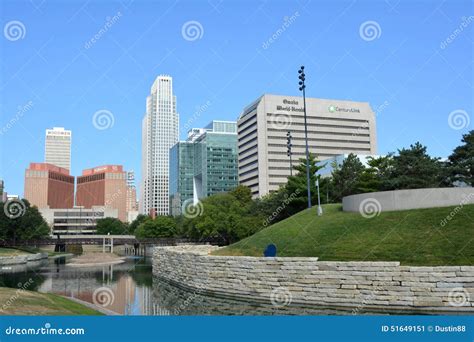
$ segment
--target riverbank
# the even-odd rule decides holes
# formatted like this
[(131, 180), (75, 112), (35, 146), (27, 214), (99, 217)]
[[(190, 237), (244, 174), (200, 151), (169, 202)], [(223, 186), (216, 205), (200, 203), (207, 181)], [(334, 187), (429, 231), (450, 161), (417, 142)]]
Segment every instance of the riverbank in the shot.
[(91, 308), (55, 294), (48, 294), (18, 289), (0, 287), (0, 315), (79, 315), (101, 315), (103, 314)]
[(286, 257), (270, 258), (260, 257), (216, 256), (210, 254), (217, 251), (217, 246), (156, 247), (153, 260), (153, 274), (158, 278), (185, 289), (196, 293), (263, 303), (272, 303), (275, 307), (294, 306), (345, 310), (353, 313), (436, 314), (447, 314), (474, 313), (474, 290), (473, 286), (474, 266), (453, 266), (423, 267), (401, 266), (399, 262), (348, 262), (320, 261), (316, 258), (300, 257)]
[(92, 252), (90, 253), (86, 253), (73, 258), (69, 261), (67, 265), (73, 267), (86, 267), (103, 265), (120, 264), (125, 262), (125, 257), (120, 257), (114, 254), (110, 253), (100, 253)]

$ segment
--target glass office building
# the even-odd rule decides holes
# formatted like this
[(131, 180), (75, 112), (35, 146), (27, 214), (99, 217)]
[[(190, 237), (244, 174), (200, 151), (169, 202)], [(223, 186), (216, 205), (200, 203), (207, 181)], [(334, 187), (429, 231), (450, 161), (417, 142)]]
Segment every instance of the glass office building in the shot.
[(225, 192), (233, 189), (238, 186), (237, 143), (237, 127), (236, 122), (222, 121), (212, 121), (207, 127), (198, 129), (194, 128), (189, 131), (187, 140), (176, 143), (170, 150), (169, 170), (170, 178), (170, 211), (173, 216), (181, 214), (183, 206), (190, 202), (197, 203), (200, 199), (220, 192)]

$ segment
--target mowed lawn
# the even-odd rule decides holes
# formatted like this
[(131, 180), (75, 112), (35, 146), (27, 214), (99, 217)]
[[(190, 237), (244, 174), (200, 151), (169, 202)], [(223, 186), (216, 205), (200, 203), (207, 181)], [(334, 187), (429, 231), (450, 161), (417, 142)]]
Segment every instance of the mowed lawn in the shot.
[(57, 295), (41, 293), (32, 291), (18, 291), (17, 289), (0, 287), (0, 315), (103, 315), (97, 311)]
[[(435, 208), (381, 213), (373, 218), (366, 218), (358, 213), (343, 212), (341, 204), (323, 205), (324, 215), (318, 218), (315, 208), (303, 211), (287, 219), (270, 226), (247, 238), (215, 252), (216, 255), (239, 255), (262, 256), (266, 246), (272, 243), (277, 246), (277, 255), (285, 257), (296, 256), (319, 257), (319, 260), (360, 261), (399, 261), (405, 265), (474, 265), (474, 205), (467, 205), (456, 207)], [(450, 220), (445, 219), (449, 216)]]
[(0, 257), (4, 257), (15, 256), (19, 255), (30, 254), (29, 252), (24, 251), (16, 249), (10, 248), (6, 248), (0, 247)]

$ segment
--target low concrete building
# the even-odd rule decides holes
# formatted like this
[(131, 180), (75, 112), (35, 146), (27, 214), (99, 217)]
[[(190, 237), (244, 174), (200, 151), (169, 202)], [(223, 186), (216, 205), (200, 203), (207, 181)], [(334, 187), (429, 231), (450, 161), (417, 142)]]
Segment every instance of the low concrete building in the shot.
[(59, 209), (41, 208), (40, 212), (43, 217), (51, 228), (51, 235), (59, 235), (57, 234), (65, 235), (96, 234), (96, 228), (97, 220), (108, 217), (118, 218), (118, 210), (101, 206), (93, 206), (92, 208), (76, 207), (68, 209)]

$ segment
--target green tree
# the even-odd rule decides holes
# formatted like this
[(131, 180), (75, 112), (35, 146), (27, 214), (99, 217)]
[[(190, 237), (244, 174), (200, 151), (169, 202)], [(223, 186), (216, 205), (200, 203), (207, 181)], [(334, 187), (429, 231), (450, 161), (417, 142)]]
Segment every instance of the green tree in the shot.
[(468, 133), (463, 135), (462, 140), (463, 144), (455, 148), (453, 152), (449, 157), (449, 164), (451, 168), (450, 172), (452, 180), (452, 182), (459, 182), (464, 183), (471, 186), (474, 186), (474, 130), (472, 130)]
[[(307, 181), (306, 158), (300, 158), (300, 163), (293, 168), (297, 171), (296, 175), (288, 177), (288, 182), (286, 186), (286, 194), (291, 201), (288, 204), (288, 210), (293, 213), (307, 208), (308, 197), (307, 194)], [(317, 195), (316, 180), (321, 178), (317, 173), (323, 166), (317, 166), (318, 161), (312, 153), (309, 153), (309, 160), (310, 186), (312, 204), (317, 203)]]
[(332, 181), (333, 195), (335, 200), (339, 202), (341, 201), (343, 197), (358, 193), (361, 191), (359, 189), (361, 185), (360, 181), (365, 168), (356, 155), (351, 153), (344, 160), (340, 166), (335, 162), (333, 166), (332, 177)]
[(393, 169), (393, 154), (388, 154), (387, 156), (373, 157), (368, 157), (367, 162), (368, 166), (364, 168), (362, 172), (356, 185), (357, 192), (362, 193), (391, 190), (393, 186), (391, 178), (391, 174)]
[(202, 200), (200, 204), (199, 215), (190, 219), (194, 232), (201, 238), (214, 238), (222, 240), (225, 243), (232, 243), (237, 241), (254, 233), (263, 227), (263, 217), (252, 215), (253, 202), (251, 199), (250, 189), (240, 186), (233, 191), (226, 193), (221, 193), (210, 196)]
[(147, 219), (142, 222), (135, 231), (135, 236), (138, 238), (165, 238), (174, 237), (176, 233), (176, 221), (173, 217), (169, 216), (158, 216), (154, 219)]
[(147, 215), (140, 214), (129, 224), (128, 228), (128, 232), (129, 230), (130, 234), (134, 234), (139, 225), (147, 220), (152, 219)]
[(0, 239), (16, 242), (20, 241), (40, 239), (48, 237), (50, 233), (50, 229), (46, 222), (41, 215), (37, 207), (32, 205), (25, 199), (20, 200), (15, 200), (4, 203), (0, 202)]
[(414, 145), (410, 145), (411, 148), (399, 150), (397, 155), (393, 157), (393, 168), (392, 177), (394, 189), (411, 189), (422, 188), (439, 187), (440, 181), (440, 176), (442, 173), (441, 165), (438, 158), (433, 158), (428, 155), (426, 147), (417, 142)]
[(96, 229), (96, 234), (101, 235), (106, 235), (110, 233), (112, 235), (123, 235), (128, 234), (127, 225), (118, 219), (116, 218), (115, 218), (108, 217), (97, 220)]

